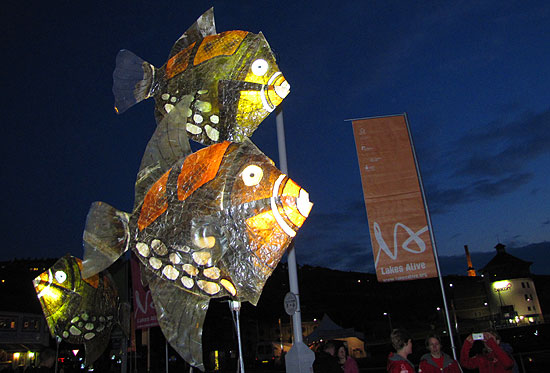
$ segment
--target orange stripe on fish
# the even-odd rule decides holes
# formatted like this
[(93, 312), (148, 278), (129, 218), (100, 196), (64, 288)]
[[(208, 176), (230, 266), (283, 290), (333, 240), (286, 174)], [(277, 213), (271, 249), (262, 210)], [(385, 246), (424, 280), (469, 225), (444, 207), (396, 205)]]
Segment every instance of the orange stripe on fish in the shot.
[(166, 78), (169, 79), (182, 72), (186, 70), (188, 66), (189, 62), (189, 58), (194, 47), (197, 42), (193, 42), (192, 44), (169, 59), (166, 64)]
[(181, 202), (188, 197), (196, 190), (206, 183), (214, 179), (217, 173), (224, 155), (231, 142), (226, 141), (202, 149), (188, 156), (181, 167), (181, 171), (178, 177), (177, 188), (178, 198)]
[(140, 231), (144, 229), (148, 226), (167, 210), (168, 204), (166, 194), (166, 184), (171, 170), (169, 170), (155, 182), (146, 194), (141, 210), (138, 221), (138, 227)]
[(229, 31), (214, 35), (209, 35), (204, 38), (196, 53), (194, 60), (194, 64), (195, 66), (214, 57), (222, 55), (231, 55), (235, 53), (248, 33), (245, 31), (236, 30), (234, 31)]

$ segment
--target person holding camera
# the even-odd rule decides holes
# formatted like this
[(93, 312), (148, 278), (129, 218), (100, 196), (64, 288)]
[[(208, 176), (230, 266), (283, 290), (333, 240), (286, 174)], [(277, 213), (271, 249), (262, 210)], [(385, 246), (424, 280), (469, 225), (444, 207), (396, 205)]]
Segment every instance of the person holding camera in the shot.
[(424, 354), (421, 358), (419, 368), (419, 373), (461, 373), (461, 371), (457, 361), (452, 358), (441, 350), (441, 341), (438, 335), (432, 334), (427, 337), (425, 343), (429, 353)]
[(494, 334), (490, 332), (483, 333), (473, 333), (467, 337), (462, 347), (460, 357), (460, 364), (467, 369), (478, 369), (480, 373), (512, 373), (514, 365), (514, 361), (499, 345), (499, 341)]

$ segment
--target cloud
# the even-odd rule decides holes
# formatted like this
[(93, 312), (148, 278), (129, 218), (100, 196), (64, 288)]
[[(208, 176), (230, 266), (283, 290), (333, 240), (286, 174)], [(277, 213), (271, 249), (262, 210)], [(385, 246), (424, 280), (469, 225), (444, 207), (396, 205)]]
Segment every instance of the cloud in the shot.
[(363, 272), (372, 269), (372, 251), (368, 229), (368, 224), (364, 204), (362, 200), (352, 201), (338, 212), (312, 212), (303, 228), (298, 233), (295, 246), (297, 250), (296, 253), (299, 263), (305, 263), (309, 265), (329, 267), (333, 269), (346, 270), (354, 270)]
[(473, 154), (463, 163), (463, 167), (456, 171), (456, 176), (502, 176), (522, 169), (526, 163), (538, 157), (543, 154), (550, 153), (550, 108), (541, 113), (524, 115), (524, 117), (508, 123), (494, 122), (477, 132), (468, 134), (459, 140), (457, 146), (457, 153), (461, 150)]
[(431, 214), (438, 214), (450, 211), (453, 206), (473, 202), (482, 199), (490, 199), (513, 192), (533, 179), (534, 175), (530, 173), (520, 173), (499, 179), (494, 179), (486, 178), (472, 181), (468, 184), (462, 183), (460, 187), (443, 189), (435, 187), (427, 188), (426, 194)]
[(538, 114), (524, 114), (521, 118), (511, 121), (493, 121), (481, 129), (467, 134), (455, 142), (447, 153), (441, 157), (442, 161), (430, 170), (429, 181), (426, 192), (431, 212), (435, 214), (449, 211), (452, 206), (473, 202), (482, 199), (488, 199), (511, 193), (532, 181), (536, 175), (526, 170), (530, 162), (545, 154), (550, 154), (550, 108)]

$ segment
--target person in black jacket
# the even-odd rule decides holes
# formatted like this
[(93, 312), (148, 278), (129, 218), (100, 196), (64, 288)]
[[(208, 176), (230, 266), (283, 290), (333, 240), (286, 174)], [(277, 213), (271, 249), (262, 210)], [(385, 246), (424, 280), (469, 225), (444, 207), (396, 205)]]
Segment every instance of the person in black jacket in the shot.
[(332, 341), (328, 341), (321, 349), (316, 355), (315, 360), (313, 364), (313, 369), (314, 373), (342, 373), (342, 370), (338, 364), (338, 360), (336, 356), (336, 344)]

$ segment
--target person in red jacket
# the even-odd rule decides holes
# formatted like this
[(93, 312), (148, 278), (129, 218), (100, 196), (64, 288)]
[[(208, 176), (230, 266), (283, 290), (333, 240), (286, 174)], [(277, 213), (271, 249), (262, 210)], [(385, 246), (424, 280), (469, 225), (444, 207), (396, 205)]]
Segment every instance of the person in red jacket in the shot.
[(478, 369), (480, 373), (511, 373), (514, 366), (514, 360), (499, 346), (499, 342), (492, 333), (488, 332), (482, 332), (484, 348), (480, 351), (470, 354), (474, 341), (473, 335), (469, 335), (465, 341), (461, 350), (460, 358), (460, 362), (462, 366), (468, 369)]
[(447, 354), (441, 351), (441, 342), (440, 337), (434, 334), (427, 337), (426, 342), (426, 346), (430, 352), (425, 354), (421, 358), (419, 368), (419, 373), (461, 373), (461, 371), (457, 361), (453, 359)]
[(391, 352), (388, 358), (387, 369), (387, 373), (415, 373), (414, 366), (407, 358), (408, 355), (412, 353), (412, 340), (409, 334), (405, 331), (401, 329), (394, 329), (390, 336), (392, 345), (396, 351), (396, 353)]

